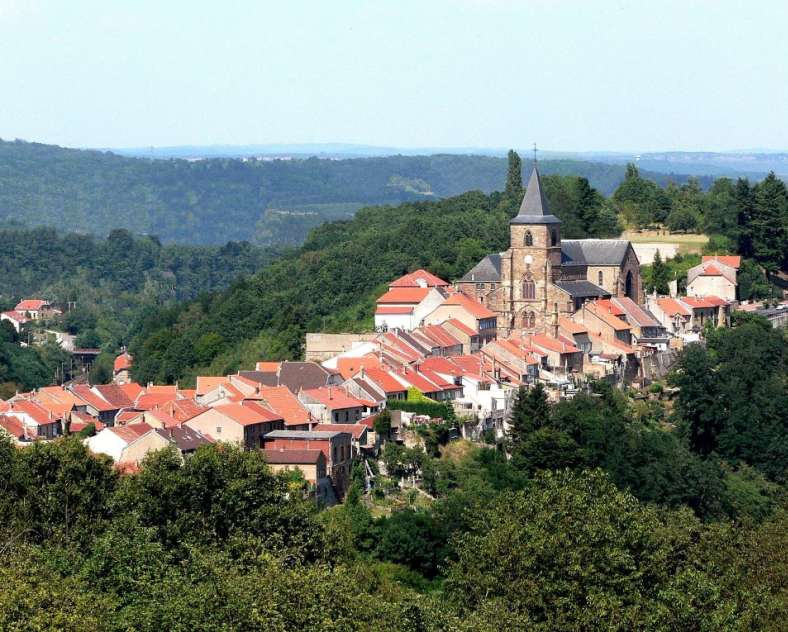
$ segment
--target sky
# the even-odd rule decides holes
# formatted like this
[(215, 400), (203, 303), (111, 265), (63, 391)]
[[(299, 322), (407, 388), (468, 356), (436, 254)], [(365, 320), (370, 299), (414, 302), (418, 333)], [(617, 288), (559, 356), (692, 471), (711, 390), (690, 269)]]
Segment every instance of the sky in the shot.
[(530, 147), (535, 141), (543, 149), (569, 151), (620, 151), (788, 149), (788, 2), (713, 0), (336, 0), (180, 1), (0, 0), (0, 136), (77, 147), (138, 147), (184, 145), (294, 143), (352, 143), (404, 147)]

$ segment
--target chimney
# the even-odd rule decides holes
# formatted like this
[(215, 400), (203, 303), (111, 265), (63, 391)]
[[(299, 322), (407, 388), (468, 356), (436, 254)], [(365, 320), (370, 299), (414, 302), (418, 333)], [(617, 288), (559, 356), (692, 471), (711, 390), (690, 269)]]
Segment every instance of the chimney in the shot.
[(360, 368), (360, 372), (359, 370), (360, 377), (362, 380), (365, 379), (365, 367), (362, 365)]

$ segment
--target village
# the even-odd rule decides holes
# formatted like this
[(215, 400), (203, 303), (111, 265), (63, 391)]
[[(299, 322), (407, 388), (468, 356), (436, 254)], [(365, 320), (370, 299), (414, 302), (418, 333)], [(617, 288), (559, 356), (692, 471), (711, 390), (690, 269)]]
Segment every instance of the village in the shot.
[[(17, 394), (0, 404), (0, 427), (19, 447), (69, 434), (79, 434), (91, 452), (109, 456), (121, 472), (134, 472), (148, 453), (173, 446), (185, 460), (205, 443), (226, 442), (262, 452), (272, 471), (299, 471), (316, 502), (331, 506), (347, 493), (354, 462), (379, 458), (384, 442), (415, 444), (410, 430), (422, 426), (448, 424), (454, 437), (491, 444), (505, 440), (508, 420), (517, 393), (541, 383), (552, 401), (569, 399), (599, 379), (616, 386), (645, 390), (652, 382), (663, 379), (685, 344), (703, 342), (706, 329), (730, 326), (733, 309), (763, 313), (775, 327), (785, 324), (786, 304), (771, 309), (736, 303), (738, 256), (709, 255), (687, 273), (686, 295), (643, 295), (639, 260), (628, 240), (561, 240), (559, 219), (550, 213), (537, 169), (533, 170), (518, 215), (510, 222), (510, 250), (489, 255), (453, 284), (421, 268), (394, 279), (376, 302), (373, 331), (361, 333), (308, 333), (303, 361), (259, 361), (254, 368), (223, 376), (198, 376), (194, 388), (133, 382), (133, 357), (125, 351), (115, 358), (112, 384), (90, 384), (80, 380)], [(26, 299), (0, 317), (19, 332), (26, 322), (38, 320), (58, 310), (43, 299)]]

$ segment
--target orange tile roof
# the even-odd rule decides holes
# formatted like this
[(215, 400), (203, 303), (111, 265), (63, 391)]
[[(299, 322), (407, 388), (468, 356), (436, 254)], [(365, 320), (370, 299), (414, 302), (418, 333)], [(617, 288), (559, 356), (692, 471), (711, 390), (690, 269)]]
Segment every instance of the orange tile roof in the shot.
[(461, 345), (461, 341), (456, 338), (448, 331), (439, 325), (428, 325), (421, 328), (424, 332), (445, 347), (449, 347)]
[(619, 316), (625, 315), (626, 312), (619, 306), (614, 303), (611, 299), (599, 299), (594, 302), (598, 307), (607, 310), (611, 314), (618, 317)]
[(114, 361), (114, 371), (117, 372), (130, 369), (132, 366), (133, 358), (129, 353), (124, 352), (116, 357)]
[(413, 313), (415, 306), (408, 306), (386, 305), (378, 305), (375, 311), (375, 315), (400, 315), (409, 314)]
[(177, 396), (177, 385), (149, 385), (146, 389), (146, 393), (153, 394), (165, 394), (170, 395), (173, 397)]
[(0, 427), (10, 435), (16, 439), (23, 438), (26, 436), (24, 425), (13, 416), (0, 415)]
[(741, 256), (723, 255), (706, 255), (702, 257), (702, 263), (709, 261), (718, 261), (726, 265), (735, 269), (739, 268), (741, 264)]
[(460, 292), (452, 293), (444, 302), (443, 305), (456, 306), (464, 309), (476, 319), (483, 319), (492, 318), (497, 315), (477, 301)]
[(136, 400), (139, 395), (144, 391), (143, 387), (137, 383), (132, 382), (118, 386), (132, 401)]
[(265, 387), (261, 388), (260, 395), (264, 404), (284, 419), (285, 425), (302, 425), (311, 422), (311, 416), (309, 412), (292, 392), (285, 386), (277, 387)]
[(179, 422), (182, 423), (209, 409), (200, 405), (192, 399), (178, 399), (176, 400), (171, 400), (163, 404), (160, 408)]
[(559, 327), (565, 330), (571, 334), (576, 334), (587, 333), (588, 330), (586, 326), (580, 323), (577, 323), (571, 319), (563, 316), (559, 316)]
[(110, 403), (98, 395), (94, 393), (88, 385), (80, 384), (72, 387), (72, 393), (86, 404), (91, 406), (100, 412), (106, 412), (114, 410), (118, 410), (119, 407)]
[(197, 376), (196, 381), (196, 395), (204, 395), (209, 392), (220, 386), (230, 384), (229, 379), (225, 376)]
[(679, 302), (672, 298), (665, 297), (657, 299), (657, 304), (664, 313), (669, 316), (673, 316), (677, 314), (684, 316), (690, 316), (691, 314), (689, 310)]
[(160, 408), (155, 408), (146, 412), (145, 414), (154, 418), (160, 422), (164, 428), (176, 427), (182, 423), (181, 422), (165, 410)]
[(346, 393), (344, 389), (337, 387), (321, 387), (313, 389), (306, 389), (302, 391), (305, 396), (325, 406), (330, 410), (338, 410), (350, 408), (365, 407), (364, 402)]
[(121, 426), (114, 426), (108, 429), (122, 439), (129, 445), (145, 434), (149, 432), (153, 429), (149, 424), (142, 422), (138, 423)]
[(255, 403), (250, 402), (244, 404), (234, 403), (230, 403), (217, 406), (214, 409), (239, 424), (243, 426), (253, 425), (282, 419), (281, 415), (279, 415)]
[(48, 304), (47, 301), (39, 299), (23, 299), (16, 305), (14, 309), (19, 312), (32, 311), (36, 311), (40, 310), (43, 306)]
[(448, 323), (458, 329), (464, 333), (469, 336), (477, 336), (480, 334), (476, 330), (466, 325), (462, 322), (455, 318), (451, 318), (443, 323)]
[(170, 401), (176, 399), (176, 396), (165, 393), (143, 393), (134, 401), (134, 407), (139, 410), (150, 410), (157, 407), (160, 407)]
[(434, 393), (443, 390), (441, 386), (433, 382), (421, 372), (417, 372), (411, 369), (405, 369), (398, 374), (402, 376), (402, 378), (422, 393)]
[(377, 299), (378, 305), (387, 303), (394, 304), (418, 304), (425, 298), (430, 291), (430, 288), (422, 288), (418, 287), (414, 288), (408, 287), (396, 288), (391, 289)]
[(718, 296), (712, 295), (704, 297), (708, 303), (709, 303), (713, 306), (717, 306), (726, 305), (727, 301)]
[(563, 342), (545, 334), (535, 334), (530, 337), (530, 341), (536, 345), (549, 350), (563, 354), (570, 353), (577, 353), (581, 350), (571, 344), (567, 344)]
[(365, 378), (372, 382), (383, 390), (385, 394), (389, 394), (407, 391), (407, 387), (402, 384), (392, 376), (388, 371), (381, 368), (367, 368), (365, 371)]
[(390, 283), (390, 288), (407, 287), (421, 287), (418, 282), (421, 281), (428, 287), (447, 287), (449, 283), (438, 277), (423, 269), (420, 269), (403, 276)]
[(604, 307), (597, 307), (595, 302), (589, 302), (584, 305), (585, 308), (615, 330), (620, 331), (629, 330), (630, 326), (625, 322), (614, 315), (610, 311)]
[(347, 380), (357, 374), (362, 368), (366, 369), (373, 368), (380, 368), (380, 362), (377, 356), (373, 354), (369, 354), (359, 357), (341, 357), (337, 358), (337, 369), (342, 377)]
[(709, 300), (709, 297), (681, 297), (681, 302), (695, 309), (706, 308), (710, 308), (718, 306), (718, 304)]
[(275, 361), (261, 361), (256, 363), (255, 370), (260, 372), (269, 373), (274, 373), (278, 371), (281, 365), (281, 362)]

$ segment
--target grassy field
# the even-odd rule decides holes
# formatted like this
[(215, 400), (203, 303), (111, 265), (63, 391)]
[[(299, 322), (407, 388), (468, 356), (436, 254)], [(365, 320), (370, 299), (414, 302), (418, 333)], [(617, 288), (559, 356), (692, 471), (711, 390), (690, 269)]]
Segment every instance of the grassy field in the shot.
[(647, 230), (641, 231), (627, 230), (622, 233), (621, 238), (626, 239), (634, 243), (667, 243), (676, 244), (679, 251), (683, 254), (697, 254), (701, 253), (703, 248), (709, 240), (708, 236), (704, 234), (695, 234), (671, 233), (666, 230)]

